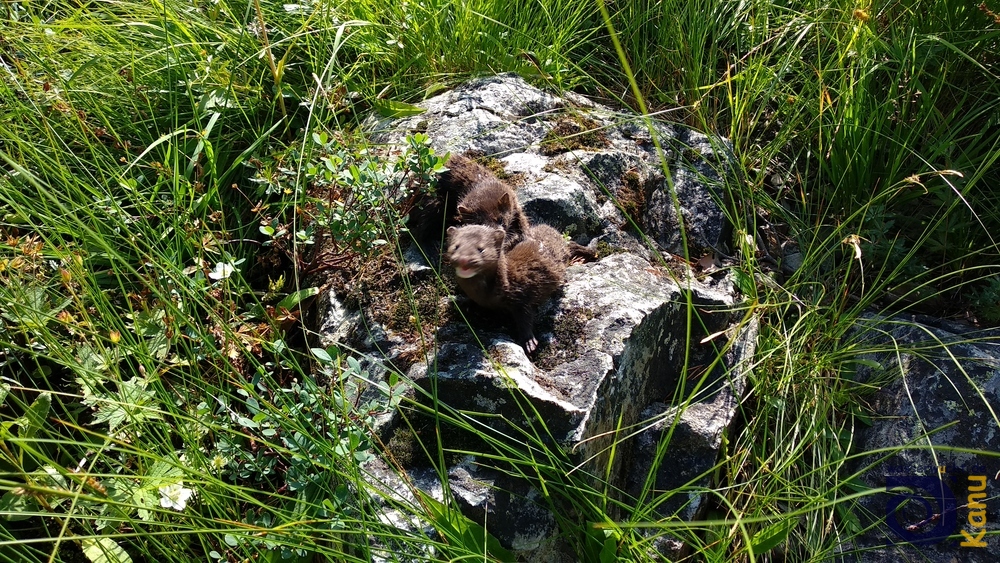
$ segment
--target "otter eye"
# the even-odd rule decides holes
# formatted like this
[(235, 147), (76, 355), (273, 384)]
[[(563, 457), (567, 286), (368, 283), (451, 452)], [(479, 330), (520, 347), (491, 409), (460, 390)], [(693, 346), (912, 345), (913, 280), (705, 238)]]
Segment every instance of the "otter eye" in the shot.
[(480, 246), (478, 247), (477, 247), (479, 252), (482, 253), (485, 249), (485, 247), (484, 246)]

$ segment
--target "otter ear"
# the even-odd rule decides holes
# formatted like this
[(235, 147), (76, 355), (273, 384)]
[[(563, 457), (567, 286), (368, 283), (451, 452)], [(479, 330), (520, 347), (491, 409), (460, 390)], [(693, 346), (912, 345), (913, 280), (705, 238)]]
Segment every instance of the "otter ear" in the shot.
[(499, 204), (502, 206), (509, 207), (510, 205), (510, 193), (506, 192), (499, 198)]
[(505, 230), (501, 227), (496, 227), (493, 232), (494, 237), (495, 241), (503, 241), (506, 236)]
[(458, 228), (455, 226), (452, 226), (448, 227), (446, 232), (450, 237)]
[(467, 206), (463, 205), (457, 205), (457, 210), (460, 215), (463, 214), (469, 214), (471, 213), (471, 209)]

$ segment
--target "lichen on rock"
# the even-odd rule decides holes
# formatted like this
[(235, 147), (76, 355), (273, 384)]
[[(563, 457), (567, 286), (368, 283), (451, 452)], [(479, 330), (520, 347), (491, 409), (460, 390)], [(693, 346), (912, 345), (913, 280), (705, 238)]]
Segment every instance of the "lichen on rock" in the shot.
[[(690, 438), (713, 464), (722, 432), (733, 417), (753, 348), (755, 324), (744, 322), (738, 307), (741, 298), (723, 273), (697, 278), (687, 264), (677, 226), (685, 225), (689, 248), (700, 251), (726, 245), (720, 195), (727, 168), (728, 141), (703, 136), (678, 125), (657, 124), (650, 133), (638, 116), (627, 117), (574, 95), (559, 97), (533, 87), (513, 75), (476, 80), (422, 103), (424, 114), (397, 120), (372, 120), (368, 125), (375, 140), (396, 146), (417, 126), (427, 134), (440, 154), (451, 150), (493, 160), (516, 179), (516, 195), (532, 224), (547, 223), (577, 243), (602, 249), (598, 261), (569, 267), (563, 289), (542, 308), (535, 328), (542, 346), (530, 357), (513, 340), (502, 316), (481, 309), (457, 294), (454, 315), (443, 315), (419, 354), (413, 354), (412, 332), (379, 325), (380, 346), (364, 349), (376, 364), (384, 357), (414, 385), (414, 399), (432, 409), (431, 397), (504, 437), (526, 431), (546, 434), (594, 475), (608, 474), (612, 487), (626, 491), (636, 472), (653, 470), (635, 461), (645, 442), (616, 438), (616, 429), (641, 423), (659, 405), (677, 410), (673, 397), (697, 405), (683, 421), (695, 429)], [(323, 329), (331, 336), (374, 331), (372, 312), (349, 313), (334, 306)], [(409, 272), (439, 268), (433, 241), (423, 241), (422, 252), (410, 252)], [(551, 545), (515, 528), (497, 532), (504, 545)], [(469, 500), (467, 516), (496, 521), (498, 508)], [(451, 479), (466, 482), (470, 469), (451, 468)], [(568, 136), (578, 141), (553, 151), (554, 141)], [(537, 525), (555, 526), (554, 518), (531, 517)], [(661, 142), (665, 164), (650, 140), (653, 134)], [(516, 510), (507, 506), (503, 517), (517, 523)], [(396, 433), (395, 448), (413, 453), (398, 441), (407, 433)], [(670, 190), (681, 199), (680, 220)], [(619, 439), (615, 458), (607, 446)], [(456, 487), (457, 494), (472, 495), (468, 488)], [(541, 560), (540, 550), (524, 556)], [(532, 487), (505, 482), (504, 487)]]

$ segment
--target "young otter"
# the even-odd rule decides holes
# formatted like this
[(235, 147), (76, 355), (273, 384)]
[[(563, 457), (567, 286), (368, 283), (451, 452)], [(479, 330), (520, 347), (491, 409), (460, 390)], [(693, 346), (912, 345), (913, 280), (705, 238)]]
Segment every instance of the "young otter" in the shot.
[(460, 155), (452, 155), (446, 164), (449, 170), (439, 176), (438, 187), (451, 199), (457, 201), (455, 209), (459, 222), (465, 225), (482, 225), (502, 227), (505, 231), (504, 250), (510, 250), (523, 238), (529, 227), (529, 223), (516, 197), (514, 190), (495, 176), (490, 170), (470, 159)]
[(458, 285), (470, 299), (485, 308), (507, 311), (512, 317), (517, 340), (529, 354), (537, 348), (538, 342), (533, 333), (534, 318), (537, 307), (557, 291), (563, 282), (567, 263), (571, 257), (571, 252), (561, 235), (554, 229), (545, 225), (532, 227), (525, 238), (508, 251), (504, 250), (505, 234), (504, 229), (480, 225), (469, 225), (448, 228), (447, 258), (455, 268)]

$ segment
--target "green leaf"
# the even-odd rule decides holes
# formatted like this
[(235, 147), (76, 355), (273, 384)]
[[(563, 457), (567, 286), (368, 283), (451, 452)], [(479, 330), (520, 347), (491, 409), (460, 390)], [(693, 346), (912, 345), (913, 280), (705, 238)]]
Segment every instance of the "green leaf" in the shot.
[(207, 111), (216, 108), (228, 108), (235, 107), (236, 103), (234, 99), (229, 93), (227, 89), (219, 87), (209, 90), (200, 99), (198, 105), (198, 110), (200, 114), (205, 115)]
[(325, 364), (331, 364), (333, 361), (333, 359), (327, 351), (321, 348), (311, 348), (310, 350), (319, 362)]
[(135, 314), (134, 319), (134, 330), (136, 335), (141, 336), (153, 336), (165, 330), (165, 324), (166, 312), (162, 309), (156, 309), (149, 311), (142, 311)]
[(17, 225), (22, 225), (29, 224), (30, 222), (27, 216), (19, 212), (9, 213), (3, 216), (3, 221), (7, 223), (11, 223)]
[(88, 537), (81, 540), (81, 545), (84, 555), (93, 563), (131, 563), (131, 559), (127, 552), (116, 542), (113, 539), (105, 537)]
[(57, 469), (50, 465), (47, 465), (42, 468), (43, 474), (39, 476), (38, 481), (42, 484), (50, 488), (68, 490), (69, 486), (66, 477), (61, 474)]
[(430, 97), (439, 92), (448, 89), (449, 86), (446, 84), (438, 82), (434, 82), (427, 86), (424, 93), (424, 99), (430, 98)]
[(735, 275), (735, 284), (741, 293), (745, 295), (751, 296), (756, 294), (756, 284), (752, 276), (743, 271), (737, 269), (733, 271)]
[(153, 391), (146, 389), (146, 381), (139, 377), (134, 377), (130, 380), (121, 382), (117, 393), (96, 393), (94, 397), (88, 398), (85, 403), (98, 406), (93, 424), (107, 423), (112, 431), (124, 422), (137, 423), (160, 418), (156, 410), (160, 407)]
[(6, 521), (18, 521), (25, 520), (32, 517), (38, 513), (40, 509), (35, 498), (28, 494), (20, 488), (16, 488), (8, 491), (0, 498), (0, 514)]
[(163, 485), (176, 483), (180, 481), (183, 476), (183, 470), (172, 463), (158, 459), (151, 467), (147, 475), (148, 479), (147, 484), (152, 488), (158, 488)]
[(159, 506), (159, 494), (155, 493), (151, 490), (142, 488), (136, 488), (132, 493), (132, 502), (138, 507), (137, 512), (138, 517), (144, 521), (153, 521), (155, 512), (151, 511)]
[(618, 560), (617, 553), (618, 555), (618, 547), (614, 537), (609, 537), (605, 539), (601, 552), (600, 551), (599, 558), (602, 563), (612, 563)]
[(88, 343), (83, 343), (77, 347), (77, 358), (83, 371), (89, 374), (105, 371), (108, 367), (110, 362), (103, 354)]
[(259, 428), (260, 425), (252, 419), (248, 418), (244, 416), (238, 416), (237, 419), (238, 424), (245, 428), (249, 428), (254, 429)]
[(155, 358), (159, 360), (165, 360), (169, 353), (170, 347), (170, 342), (165, 330), (156, 334), (147, 340), (146, 343), (149, 353)]
[(426, 111), (424, 108), (408, 103), (390, 100), (376, 99), (373, 104), (377, 112), (384, 117), (405, 117), (422, 114)]
[(797, 522), (793, 519), (785, 519), (755, 534), (751, 541), (750, 547), (754, 555), (762, 555), (785, 541), (788, 535)]
[(13, 436), (11, 429), (17, 426), (17, 421), (5, 421), (0, 424), (0, 441), (7, 440)]
[(304, 299), (317, 295), (319, 292), (319, 287), (312, 287), (297, 291), (285, 297), (276, 305), (279, 310), (282, 308), (291, 309), (299, 304)]
[(354, 374), (360, 374), (362, 370), (360, 364), (358, 360), (352, 356), (348, 356), (346, 360), (349, 368), (350, 372)]
[(21, 420), (21, 431), (19, 437), (27, 439), (31, 439), (44, 424), (50, 409), (52, 398), (51, 394), (46, 392), (39, 395), (26, 412), (25, 415)]
[(482, 526), (466, 517), (460, 512), (438, 501), (422, 491), (415, 489), (416, 493), (421, 497), (421, 503), (430, 511), (427, 515), (434, 526), (450, 544), (461, 546), (468, 552), (475, 553), (487, 553), (494, 558), (503, 561), (515, 561), (514, 555), (500, 545), (499, 541), (485, 530)]

